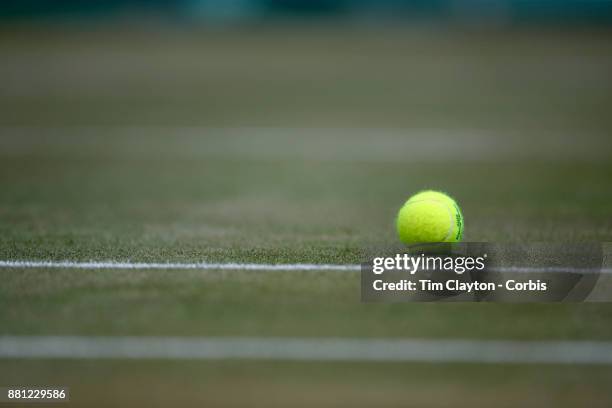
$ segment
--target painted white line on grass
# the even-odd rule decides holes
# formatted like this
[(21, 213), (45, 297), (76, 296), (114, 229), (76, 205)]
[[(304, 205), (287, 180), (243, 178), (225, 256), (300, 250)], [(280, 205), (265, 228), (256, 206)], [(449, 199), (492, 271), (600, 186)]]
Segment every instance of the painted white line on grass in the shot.
[(566, 364), (587, 364), (612, 365), (612, 342), (575, 341), (504, 341), (410, 339), (352, 339), (330, 338), (248, 338), (238, 337), (200, 338), (178, 337), (92, 337), (70, 336), (0, 336), (0, 358), (24, 358), (33, 359), (42, 358), (65, 359), (179, 359), (212, 360), (246, 359), (252, 360), (317, 361), (465, 363)]
[[(149, 270), (172, 269), (211, 270), (236, 270), (259, 271), (360, 271), (361, 266), (357, 264), (268, 264), (246, 263), (210, 263), (206, 262), (188, 263), (156, 263), (134, 262), (94, 261), (81, 262), (69, 261), (32, 261), (6, 260), (0, 262), (0, 268), (14, 268), (18, 269), (37, 268), (91, 269), (132, 269)], [(587, 274), (612, 274), (612, 268), (586, 268), (564, 267), (521, 267), (508, 266), (504, 267), (492, 267), (487, 270), (491, 272), (504, 273), (564, 273)]]
[[(211, 157), (218, 158), (233, 157), (263, 160), (281, 158), (285, 159), (308, 158), (324, 161), (406, 163), (406, 151), (413, 152), (411, 162), (443, 162), (449, 160), (471, 162), (485, 162), (502, 158), (512, 159), (519, 154), (541, 159), (580, 158), (593, 161), (608, 160), (610, 156), (605, 132), (581, 133), (580, 144), (572, 132), (538, 131), (538, 143), (533, 143), (534, 138), (519, 132), (471, 128), (462, 129), (438, 127), (360, 128), (246, 127), (168, 126), (0, 126), (0, 156), (18, 156), (37, 151), (43, 146), (45, 154), (54, 157), (69, 155), (73, 157), (86, 157), (145, 158), (157, 156), (163, 151), (163, 156), (177, 159)], [(54, 140), (52, 144), (44, 142), (49, 136)], [(557, 149), (549, 149), (554, 144)]]
[(490, 272), (505, 273), (528, 273), (526, 274), (532, 273), (536, 274), (541, 273), (563, 273), (586, 274), (612, 274), (612, 268), (588, 268), (566, 267), (559, 266), (547, 267), (528, 267), (506, 266), (504, 267), (491, 267), (486, 270)]
[(0, 261), (0, 267), (7, 268), (59, 268), (82, 269), (181, 269), (208, 270), (239, 270), (264, 271), (360, 271), (360, 265), (307, 264), (266, 264), (244, 263), (209, 263), (205, 262), (193, 263), (167, 263), (115, 262), (111, 261), (97, 262), (93, 261), (87, 262), (57, 261)]

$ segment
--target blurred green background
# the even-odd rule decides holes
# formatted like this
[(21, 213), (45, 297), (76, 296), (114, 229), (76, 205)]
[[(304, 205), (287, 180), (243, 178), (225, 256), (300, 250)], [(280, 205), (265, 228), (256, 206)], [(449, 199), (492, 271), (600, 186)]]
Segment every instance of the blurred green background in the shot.
[[(612, 241), (612, 141), (612, 31), (609, 26), (610, 2), (433, 2), (154, 2), (33, 2), (4, 2), (0, 32), (0, 260), (81, 260), (288, 263), (359, 263), (363, 246), (396, 242), (392, 221), (403, 200), (421, 188), (449, 191), (461, 204), (466, 220), (466, 241)], [(437, 338), (533, 340), (611, 340), (612, 307), (607, 304), (414, 304), (372, 305), (359, 303), (359, 273), (315, 272), (163, 271), (0, 269), (0, 335), (92, 335)], [(172, 399), (183, 405), (453, 406), (610, 406), (611, 367), (529, 365), (217, 362), (12, 360), (0, 360), (0, 384), (58, 384), (72, 387), (72, 405), (168, 405)]]

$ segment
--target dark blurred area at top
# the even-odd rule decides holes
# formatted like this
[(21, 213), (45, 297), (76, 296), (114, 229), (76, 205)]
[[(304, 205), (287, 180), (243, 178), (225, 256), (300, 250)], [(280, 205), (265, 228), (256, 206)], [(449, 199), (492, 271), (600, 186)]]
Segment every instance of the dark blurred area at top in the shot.
[(100, 20), (119, 18), (152, 18), (173, 21), (220, 25), (264, 22), (274, 20), (299, 19), (313, 20), (320, 19), (343, 19), (349, 21), (369, 22), (397, 20), (415, 20), (441, 22), (463, 21), (482, 24), (545, 23), (597, 24), (608, 25), (612, 22), (612, 0), (316, 0), (22, 0), (5, 0), (0, 2), (0, 18), (4, 21), (44, 20), (75, 21), (91, 19)]

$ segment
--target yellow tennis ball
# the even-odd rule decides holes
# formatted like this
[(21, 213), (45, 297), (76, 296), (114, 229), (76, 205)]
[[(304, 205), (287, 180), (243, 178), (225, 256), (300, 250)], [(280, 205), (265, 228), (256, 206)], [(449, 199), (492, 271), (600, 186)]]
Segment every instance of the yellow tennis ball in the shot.
[(461, 211), (456, 202), (446, 194), (435, 191), (423, 191), (410, 197), (399, 211), (396, 222), (397, 231), (401, 241), (406, 244), (437, 242), (456, 242), (461, 241), (463, 232), (464, 223)]

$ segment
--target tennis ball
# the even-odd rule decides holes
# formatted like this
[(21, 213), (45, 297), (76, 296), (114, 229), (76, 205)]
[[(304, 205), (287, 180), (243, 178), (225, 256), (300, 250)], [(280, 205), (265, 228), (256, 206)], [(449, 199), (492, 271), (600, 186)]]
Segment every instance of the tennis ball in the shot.
[(399, 211), (396, 222), (397, 231), (401, 241), (406, 244), (437, 242), (457, 242), (461, 240), (464, 226), (463, 217), (459, 207), (453, 199), (444, 193), (433, 191), (422, 191), (410, 197)]

